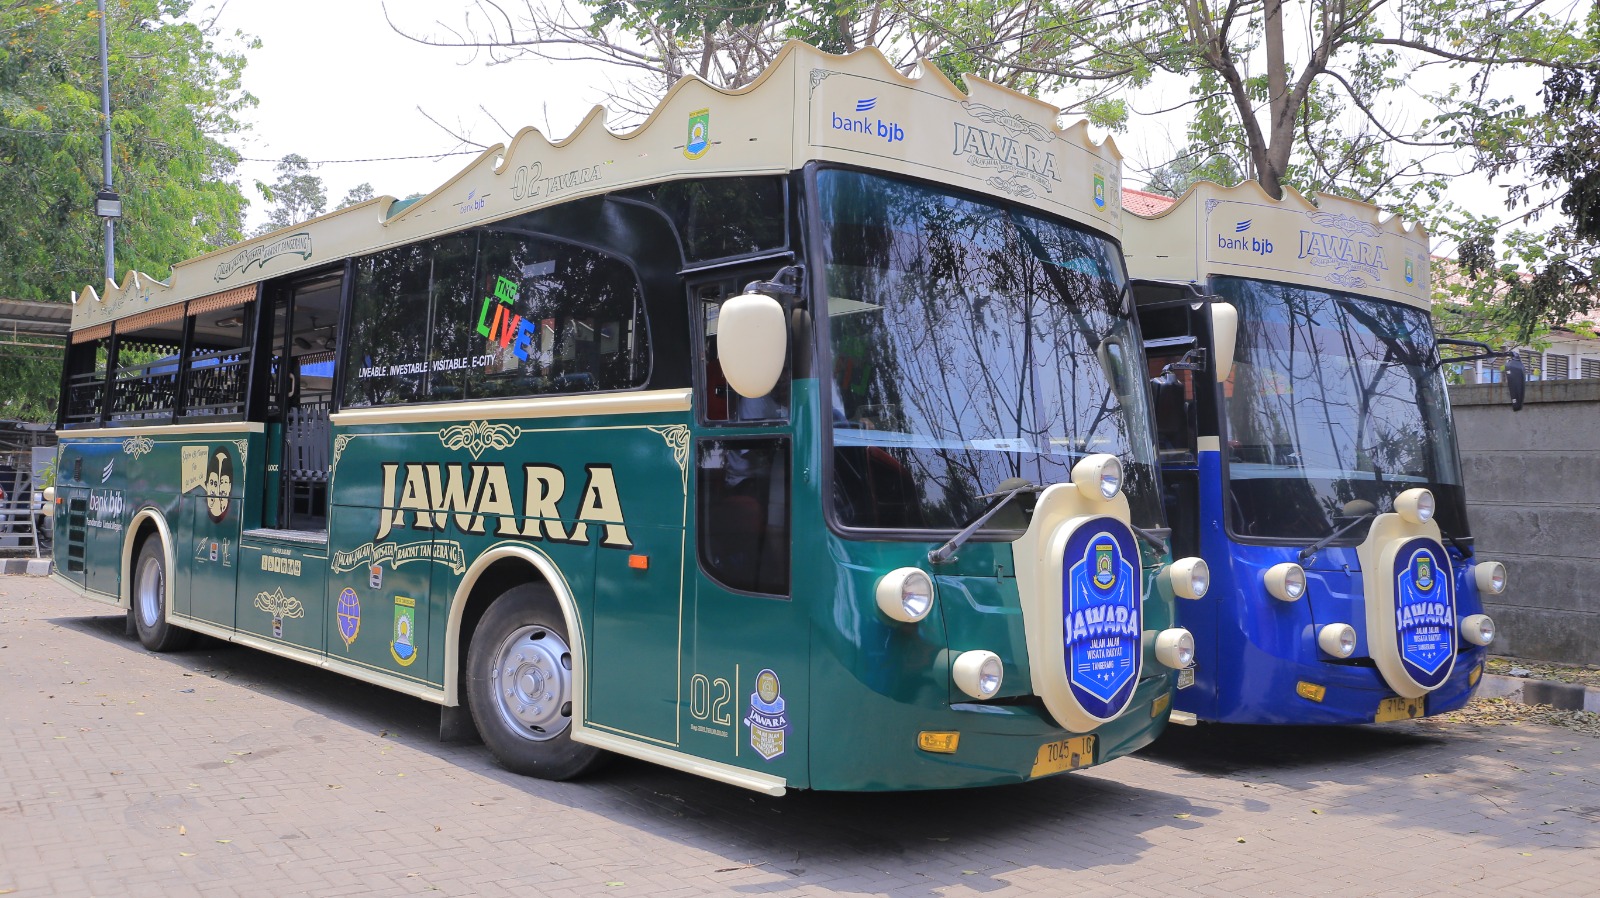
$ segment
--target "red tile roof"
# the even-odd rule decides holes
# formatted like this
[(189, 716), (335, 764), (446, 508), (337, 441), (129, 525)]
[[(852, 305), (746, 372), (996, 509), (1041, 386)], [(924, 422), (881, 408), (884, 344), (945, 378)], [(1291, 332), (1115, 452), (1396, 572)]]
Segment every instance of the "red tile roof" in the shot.
[(1177, 202), (1173, 198), (1166, 196), (1124, 187), (1122, 191), (1123, 208), (1128, 211), (1141, 215), (1149, 216), (1159, 214)]

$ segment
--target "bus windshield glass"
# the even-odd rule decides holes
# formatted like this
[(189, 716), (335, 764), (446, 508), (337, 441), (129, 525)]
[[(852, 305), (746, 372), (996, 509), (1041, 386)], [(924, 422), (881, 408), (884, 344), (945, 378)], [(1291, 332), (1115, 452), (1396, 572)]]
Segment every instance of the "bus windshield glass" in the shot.
[[(818, 174), (832, 367), (833, 500), (839, 524), (860, 528), (940, 530), (963, 528), (1016, 485), (1069, 482), (1072, 465), (1090, 453), (1111, 453), (1121, 460), (1134, 524), (1160, 527), (1141, 355), (1119, 249), (1111, 240), (1034, 212), (955, 195), (905, 180), (829, 169)], [(1025, 529), (1022, 500), (990, 520), (988, 530)]]
[(1234, 370), (1223, 391), (1226, 410), (1223, 439), (1228, 459), (1228, 477), (1235, 513), (1229, 524), (1238, 536), (1317, 540), (1349, 524), (1349, 541), (1365, 538), (1367, 514), (1392, 510), (1394, 497), (1406, 489), (1425, 486), (1436, 495), (1438, 524), (1452, 536), (1465, 536), (1466, 528), (1458, 458), (1429, 311), (1396, 303), (1300, 286), (1224, 277), (1213, 280), (1213, 290), (1239, 310), (1239, 329)]

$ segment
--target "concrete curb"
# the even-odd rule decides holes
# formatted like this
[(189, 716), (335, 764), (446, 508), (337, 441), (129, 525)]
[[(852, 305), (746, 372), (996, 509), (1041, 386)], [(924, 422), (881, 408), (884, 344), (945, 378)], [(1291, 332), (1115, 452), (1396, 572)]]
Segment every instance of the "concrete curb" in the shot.
[(1600, 713), (1600, 687), (1489, 674), (1484, 674), (1476, 694), (1479, 698), (1491, 698), (1498, 697), (1525, 704), (1544, 704), (1563, 710), (1581, 710)]
[(12, 558), (14, 559), (0, 559), (0, 574), (9, 575), (48, 576), (51, 572), (52, 561), (48, 558), (36, 559)]

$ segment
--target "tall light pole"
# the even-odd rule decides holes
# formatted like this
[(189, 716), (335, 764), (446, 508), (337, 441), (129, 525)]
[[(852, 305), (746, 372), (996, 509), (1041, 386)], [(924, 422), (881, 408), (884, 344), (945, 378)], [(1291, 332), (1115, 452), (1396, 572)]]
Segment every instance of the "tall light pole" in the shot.
[(115, 283), (114, 222), (121, 217), (122, 212), (120, 199), (113, 189), (111, 131), (111, 111), (109, 85), (108, 49), (105, 0), (98, 0), (103, 130), (103, 185), (96, 198), (96, 214), (104, 220), (104, 262), (105, 278)]

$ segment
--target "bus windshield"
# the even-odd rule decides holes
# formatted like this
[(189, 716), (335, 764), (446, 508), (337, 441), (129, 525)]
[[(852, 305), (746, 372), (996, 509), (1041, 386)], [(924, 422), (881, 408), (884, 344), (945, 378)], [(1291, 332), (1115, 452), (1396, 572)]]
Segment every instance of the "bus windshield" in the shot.
[(1213, 290), (1239, 310), (1239, 328), (1234, 371), (1224, 390), (1228, 478), (1236, 513), (1230, 524), (1239, 535), (1316, 540), (1349, 523), (1351, 540), (1364, 538), (1367, 525), (1355, 521), (1370, 513), (1391, 511), (1394, 497), (1406, 489), (1425, 486), (1436, 495), (1438, 524), (1452, 536), (1466, 535), (1466, 520), (1457, 452), (1429, 311), (1396, 303), (1292, 285), (1224, 277), (1214, 279)]
[[(1112, 453), (1123, 463), (1124, 486), (1136, 525), (1160, 527), (1151, 439), (1138, 344), (1119, 248), (1108, 239), (1032, 212), (952, 194), (905, 180), (829, 169), (818, 174), (832, 367), (833, 500), (838, 521), (848, 527), (940, 530), (964, 527), (1016, 485), (1069, 482), (1072, 464), (1091, 453)], [(1005, 513), (990, 520), (991, 530), (1025, 529), (1021, 514)]]

